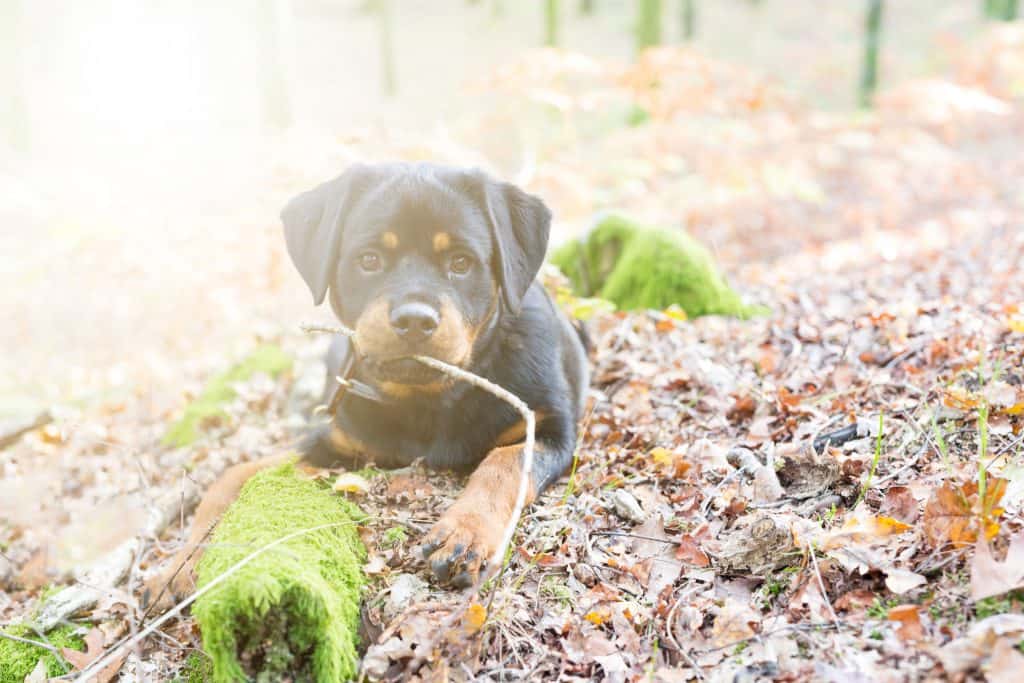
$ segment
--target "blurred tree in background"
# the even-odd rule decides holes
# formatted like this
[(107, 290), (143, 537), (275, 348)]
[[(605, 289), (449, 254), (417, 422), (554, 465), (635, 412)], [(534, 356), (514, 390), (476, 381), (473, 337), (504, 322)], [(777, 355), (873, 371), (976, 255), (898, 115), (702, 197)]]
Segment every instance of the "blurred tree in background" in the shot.
[(878, 59), (884, 4), (883, 0), (868, 0), (868, 5), (865, 26), (864, 53), (859, 93), (859, 102), (862, 107), (871, 107), (873, 100), (878, 84)]
[(983, 9), (985, 16), (991, 19), (1005, 21), (1014, 21), (1017, 17), (1019, 4), (1019, 0), (984, 0)]
[(287, 128), (291, 123), (292, 116), (288, 92), (288, 80), (284, 50), (291, 46), (293, 40), (288, 29), (290, 23), (288, 14), (290, 11), (289, 0), (259, 0), (256, 6), (255, 23), (258, 39), (262, 47), (259, 52), (262, 61), (264, 113), (265, 122), (270, 128), (282, 130)]
[(7, 143), (15, 152), (26, 153), (29, 147), (29, 124), (27, 104), (21, 74), (20, 62), (23, 58), (22, 41), (20, 0), (0, 0), (0, 130), (4, 131), (5, 140), (0, 139), (0, 144)]
[(694, 38), (696, 31), (696, 0), (681, 0), (681, 26), (683, 39), (689, 41)]
[(638, 8), (636, 30), (636, 47), (638, 52), (661, 43), (662, 31), (662, 0), (638, 0)]
[(374, 8), (378, 21), (379, 41), (381, 57), (383, 92), (390, 97), (397, 93), (397, 78), (393, 36), (393, 14), (390, 0), (374, 0)]
[(544, 45), (551, 47), (557, 47), (559, 43), (560, 25), (560, 4), (559, 0), (544, 0)]

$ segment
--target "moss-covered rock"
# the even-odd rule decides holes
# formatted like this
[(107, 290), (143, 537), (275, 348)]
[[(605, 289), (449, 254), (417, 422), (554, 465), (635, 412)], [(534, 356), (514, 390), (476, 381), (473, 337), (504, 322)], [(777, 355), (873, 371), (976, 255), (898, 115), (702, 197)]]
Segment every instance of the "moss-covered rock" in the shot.
[(564, 244), (551, 255), (550, 261), (566, 275), (580, 296), (607, 299), (623, 310), (664, 309), (674, 304), (683, 309), (689, 317), (717, 314), (744, 318), (761, 313), (761, 309), (747, 306), (719, 272), (709, 251), (683, 231), (646, 227), (624, 217), (612, 215), (602, 219), (584, 237)]
[(364, 516), (357, 506), (331, 492), (323, 484), (300, 477), (291, 464), (262, 472), (251, 479), (218, 525), (210, 545), (197, 565), (200, 588), (254, 551), (297, 531), (342, 522), (291, 539), (261, 554), (195, 602), (193, 611), (202, 633), (204, 648), (212, 660), (214, 681), (254, 680), (259, 681), (299, 680), (344, 681), (352, 679), (358, 670), (357, 635), (361, 587), (366, 583), (362, 568), (367, 554), (355, 527)]
[[(21, 683), (35, 668), (41, 658), (45, 663), (48, 677), (60, 676), (72, 670), (64, 659), (45, 649), (28, 644), (0, 637), (0, 683)], [(46, 633), (46, 638), (52, 647), (80, 650), (84, 649), (84, 642), (76, 627), (71, 625), (62, 625)], [(41, 641), (38, 635), (28, 626), (16, 624), (4, 627), (3, 632), (14, 636), (37, 641)]]
[(209, 381), (201, 394), (186, 407), (181, 418), (172, 424), (162, 439), (162, 443), (167, 446), (181, 447), (189, 445), (196, 441), (200, 434), (203, 424), (213, 419), (228, 417), (223, 407), (237, 396), (233, 384), (246, 381), (259, 372), (275, 377), (291, 369), (293, 359), (278, 346), (270, 344), (259, 346), (241, 361)]

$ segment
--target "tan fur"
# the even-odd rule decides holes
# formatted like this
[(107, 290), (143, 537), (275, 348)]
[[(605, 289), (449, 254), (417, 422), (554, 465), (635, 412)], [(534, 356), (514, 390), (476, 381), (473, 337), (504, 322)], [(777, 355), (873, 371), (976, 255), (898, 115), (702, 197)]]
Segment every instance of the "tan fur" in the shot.
[[(463, 493), (431, 529), (423, 544), (436, 547), (429, 557), (432, 563), (448, 561), (453, 565), (449, 571), (452, 576), (465, 572), (473, 581), (501, 543), (504, 530), (514, 509), (521, 475), (521, 458), (523, 445), (494, 448), (472, 474)], [(537, 498), (532, 478), (524, 504), (529, 505)]]
[(437, 253), (443, 252), (449, 249), (451, 245), (451, 237), (449, 233), (445, 232), (438, 232), (433, 235), (432, 242), (433, 250)]
[[(502, 431), (497, 438), (495, 442), (495, 447), (509, 446), (521, 442), (525, 439), (526, 431), (526, 424), (524, 420), (519, 421)], [(535, 412), (535, 422), (538, 424), (544, 420), (544, 413), (540, 412)]]
[[(164, 570), (148, 580), (145, 586), (150, 601), (157, 600), (157, 607), (162, 609), (171, 606), (177, 598), (189, 594), (194, 588), (194, 570), (210, 531), (238, 495), (247, 480), (260, 471), (286, 462), (295, 458), (293, 453), (285, 453), (250, 462), (242, 463), (229, 467), (205, 493), (196, 511), (188, 539), (182, 548), (177, 552)], [(166, 585), (167, 590), (157, 599)]]
[[(395, 333), (390, 324), (388, 303), (382, 298), (367, 306), (356, 322), (354, 342), (359, 351), (379, 359), (392, 359), (410, 356), (410, 350)], [(445, 298), (441, 301), (439, 326), (429, 340), (418, 352), (460, 367), (468, 361), (472, 349), (473, 335), (460, 312), (449, 299)]]
[(399, 239), (397, 234), (390, 231), (388, 231), (381, 234), (380, 241), (383, 247), (390, 250), (398, 249), (399, 244)]

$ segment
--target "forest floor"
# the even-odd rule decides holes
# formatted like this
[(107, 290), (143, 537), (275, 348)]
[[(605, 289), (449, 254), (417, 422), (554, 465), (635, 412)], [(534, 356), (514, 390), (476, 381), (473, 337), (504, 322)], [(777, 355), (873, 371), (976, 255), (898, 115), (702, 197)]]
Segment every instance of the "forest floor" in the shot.
[[(663, 51), (623, 71), (544, 52), (499, 75), (494, 86), (561, 94), (558, 124), (520, 180), (551, 201), (568, 225), (581, 225), (596, 203), (683, 227), (712, 247), (732, 283), (753, 302), (771, 307), (770, 316), (747, 321), (711, 318), (682, 321), (659, 312), (603, 315), (588, 321), (595, 341), (591, 406), (583, 424), (577, 466), (525, 513), (507, 571), (491, 595), (467, 596), (431, 586), (415, 548), (420, 537), (461, 488), (452, 475), (412, 470), (379, 474), (350, 494), (379, 522), (365, 528), (371, 583), (364, 602), (365, 672), (370, 679), (404, 679), (415, 657), (419, 676), (517, 680), (791, 681), (1019, 680), (1024, 634), (1024, 110), (1019, 103), (1021, 76), (980, 48), (948, 80), (915, 83), (883, 96), (873, 114), (827, 116), (807, 110), (753, 75), (685, 52)], [(173, 406), (125, 394), (82, 401), (3, 451), (0, 624), (30, 618), (49, 591), (136, 531), (133, 522), (161, 493), (178, 490), (186, 476), (204, 485), (226, 466), (287, 448), (319, 388), (323, 342), (280, 324), (282, 303), (251, 323), (250, 341), (273, 340), (296, 357), (295, 369), (276, 380), (261, 375), (241, 385), (228, 413), (191, 448), (162, 447), (166, 427), (216, 363), (172, 365), (160, 378), (178, 388)], [(160, 538), (148, 538), (128, 583), (74, 619), (102, 645), (139, 628), (138, 582), (179, 544), (187, 516)], [(201, 639), (188, 615), (168, 625), (124, 660), (121, 678), (171, 680)], [(245, 244), (275, 254), (246, 261), (228, 246), (228, 268), (259, 264), (233, 285), (250, 296), (282, 283), (281, 246), (270, 248), (268, 229)], [(624, 104), (634, 125), (590, 130), (585, 99)], [(468, 600), (491, 606), (485, 622), (462, 620), (440, 641), (434, 631)], [(276, 179), (272, 197), (300, 187), (301, 178)]]

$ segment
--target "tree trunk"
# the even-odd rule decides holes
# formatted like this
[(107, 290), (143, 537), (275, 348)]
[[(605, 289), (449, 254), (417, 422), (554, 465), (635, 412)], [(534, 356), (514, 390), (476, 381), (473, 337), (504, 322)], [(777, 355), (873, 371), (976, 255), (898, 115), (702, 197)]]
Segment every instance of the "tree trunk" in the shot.
[(1014, 21), (1017, 17), (1019, 5), (1019, 0), (984, 0), (983, 5), (983, 13), (986, 18), (995, 20), (1006, 21)]
[(580, 14), (587, 16), (594, 15), (596, 8), (596, 0), (581, 0), (580, 5)]
[(692, 41), (695, 36), (697, 19), (696, 14), (696, 4), (697, 0), (682, 0), (681, 24), (683, 40), (688, 41)]
[(28, 108), (21, 66), (25, 44), (20, 0), (0, 0), (0, 130), (4, 131), (4, 139), (0, 138), (0, 145), (7, 144), (15, 153), (28, 154), (30, 146), (30, 134)]
[(868, 10), (866, 15), (864, 53), (859, 94), (859, 103), (861, 107), (867, 108), (871, 107), (878, 82), (878, 57), (880, 46), (880, 39), (884, 4), (883, 0), (868, 0)]
[(393, 38), (393, 14), (390, 0), (375, 0), (375, 9), (377, 16), (378, 24), (382, 87), (385, 95), (394, 96), (398, 91), (395, 54)]
[(638, 53), (649, 47), (660, 44), (662, 33), (661, 29), (662, 9), (662, 0), (638, 0), (638, 12), (636, 30), (636, 44)]
[(545, 0), (544, 5), (544, 46), (557, 47), (559, 43), (560, 25), (559, 0)]
[(262, 66), (262, 86), (264, 121), (270, 128), (282, 130), (288, 127), (292, 121), (285, 54), (290, 47), (290, 9), (288, 0), (261, 0), (256, 8), (256, 21)]

